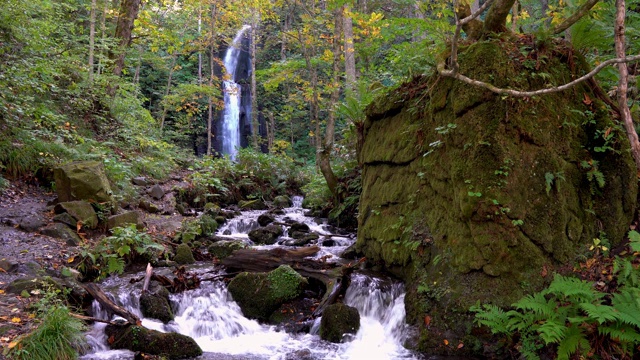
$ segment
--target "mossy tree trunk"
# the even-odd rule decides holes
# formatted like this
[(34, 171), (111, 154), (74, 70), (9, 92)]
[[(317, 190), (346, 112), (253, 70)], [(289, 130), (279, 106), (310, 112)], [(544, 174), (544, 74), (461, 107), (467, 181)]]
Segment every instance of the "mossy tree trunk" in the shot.
[(120, 10), (115, 32), (115, 37), (120, 40), (117, 53), (111, 55), (115, 58), (114, 73), (116, 76), (120, 76), (124, 67), (125, 56), (126, 50), (131, 43), (134, 24), (134, 22), (138, 15), (139, 9), (141, 4), (141, 0), (123, 0), (120, 6)]

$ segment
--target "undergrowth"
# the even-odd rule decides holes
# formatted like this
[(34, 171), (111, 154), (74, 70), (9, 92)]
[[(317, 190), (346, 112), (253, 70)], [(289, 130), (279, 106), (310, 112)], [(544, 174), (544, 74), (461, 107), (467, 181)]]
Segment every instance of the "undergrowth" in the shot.
[(612, 270), (618, 286), (609, 292), (598, 289), (593, 282), (571, 277), (556, 275), (548, 288), (532, 295), (527, 296), (512, 305), (513, 309), (506, 311), (492, 304), (476, 305), (470, 309), (476, 313), (476, 322), (489, 328), (493, 334), (505, 336), (520, 352), (525, 359), (539, 359), (542, 350), (551, 348), (556, 353), (557, 359), (569, 359), (573, 355), (590, 358), (596, 356), (606, 359), (630, 359), (640, 346), (640, 270), (637, 263), (640, 253), (640, 234), (632, 230), (629, 234), (631, 252), (624, 257), (619, 256), (612, 260)]

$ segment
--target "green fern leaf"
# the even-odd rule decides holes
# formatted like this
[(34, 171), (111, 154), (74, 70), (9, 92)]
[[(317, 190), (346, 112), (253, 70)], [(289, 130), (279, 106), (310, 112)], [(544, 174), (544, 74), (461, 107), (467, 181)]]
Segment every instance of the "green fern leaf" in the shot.
[(550, 294), (554, 294), (560, 298), (569, 299), (581, 303), (585, 302), (590, 303), (599, 298), (603, 295), (596, 292), (594, 289), (592, 284), (577, 278), (570, 277), (566, 277), (556, 274), (553, 281), (545, 291)]
[(558, 322), (552, 321), (547, 321), (538, 328), (537, 330), (541, 337), (545, 342), (545, 344), (554, 343), (558, 343), (564, 338), (566, 333), (568, 329), (565, 325)]
[(624, 324), (617, 323), (607, 326), (602, 326), (598, 327), (598, 332), (603, 335), (606, 335), (622, 343), (628, 342), (629, 343), (636, 343), (640, 342), (640, 334), (635, 327)]
[(540, 292), (532, 295), (528, 295), (524, 297), (513, 305), (517, 309), (521, 310), (525, 312), (532, 311), (535, 315), (541, 319), (546, 319), (555, 316), (556, 303), (546, 299), (544, 292)]
[(578, 325), (567, 328), (563, 338), (558, 345), (557, 354), (557, 360), (568, 360), (571, 354), (572, 354), (579, 350), (583, 353), (587, 353), (590, 349), (590, 346), (588, 341)]
[(611, 301), (614, 308), (619, 314), (618, 318), (620, 322), (638, 327), (640, 327), (640, 288), (634, 288), (624, 287), (620, 292), (613, 295)]
[(590, 318), (596, 321), (600, 324), (602, 324), (608, 321), (615, 321), (617, 318), (617, 314), (615, 310), (610, 306), (603, 305), (599, 304), (593, 304), (583, 303), (579, 304), (579, 308), (583, 310)]

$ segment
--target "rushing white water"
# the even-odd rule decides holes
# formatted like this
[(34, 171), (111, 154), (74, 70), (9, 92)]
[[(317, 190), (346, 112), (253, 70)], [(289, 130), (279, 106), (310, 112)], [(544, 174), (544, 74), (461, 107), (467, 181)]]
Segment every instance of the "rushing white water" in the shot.
[[(172, 307), (176, 316), (174, 321), (164, 324), (154, 319), (143, 318), (143, 326), (163, 332), (178, 332), (192, 337), (205, 352), (199, 359), (255, 360), (324, 359), (328, 360), (393, 359), (416, 359), (415, 355), (402, 346), (407, 336), (407, 329), (405, 324), (404, 289), (402, 283), (356, 272), (351, 277), (351, 281), (344, 298), (344, 303), (356, 308), (360, 314), (360, 329), (348, 342), (337, 344), (321, 340), (318, 334), (320, 319), (316, 320), (309, 333), (290, 334), (279, 330), (274, 326), (265, 325), (244, 317), (237, 303), (233, 301), (223, 282), (202, 282), (201, 288), (171, 295)], [(110, 279), (101, 285), (121, 305), (142, 318), (138, 302), (140, 284), (130, 284), (129, 280), (142, 274), (131, 275)], [(92, 351), (81, 359), (87, 360), (100, 359), (132, 359), (134, 354), (130, 351), (108, 350), (104, 333), (104, 324), (96, 324), (87, 335)], [(286, 218), (305, 223), (314, 231), (338, 231), (301, 214), (300, 198), (294, 198), (294, 206), (285, 210), (285, 214), (278, 217), (280, 222)], [(233, 219), (238, 223), (244, 223), (244, 229), (251, 228), (262, 211), (244, 212), (239, 218)], [(209, 265), (189, 268), (193, 271), (210, 276), (212, 271), (222, 271)], [(107, 315), (95, 302), (94, 316), (106, 319)], [(326, 254), (335, 254), (335, 248), (343, 246), (331, 246), (326, 249)], [(350, 244), (355, 240), (345, 235), (344, 242)], [(243, 226), (226, 226), (226, 230), (243, 228)], [(233, 238), (244, 234), (232, 233)]]
[(225, 54), (224, 61), (226, 72), (229, 78), (223, 82), (224, 100), (224, 107), (222, 117), (222, 131), (221, 135), (222, 141), (222, 152), (229, 155), (231, 159), (235, 159), (237, 150), (240, 146), (240, 108), (241, 88), (236, 82), (236, 70), (241, 50), (240, 48), (244, 34), (250, 27), (245, 25), (236, 35)]

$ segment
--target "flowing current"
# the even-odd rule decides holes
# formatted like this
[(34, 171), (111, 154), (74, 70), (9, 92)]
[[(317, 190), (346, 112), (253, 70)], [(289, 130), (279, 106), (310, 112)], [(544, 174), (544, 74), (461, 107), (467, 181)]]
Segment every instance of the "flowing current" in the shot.
[(223, 82), (224, 102), (224, 107), (222, 117), (222, 152), (229, 155), (231, 159), (235, 159), (237, 150), (240, 146), (240, 107), (241, 89), (240, 85), (236, 83), (236, 70), (241, 51), (240, 48), (244, 34), (250, 27), (245, 25), (236, 35), (225, 54), (224, 61), (226, 72), (229, 78)]
[[(404, 288), (399, 282), (358, 272), (353, 274), (343, 302), (356, 308), (360, 314), (360, 330), (346, 342), (339, 344), (322, 341), (318, 335), (320, 319), (315, 320), (309, 333), (292, 334), (244, 317), (241, 310), (228, 293), (225, 284), (220, 281), (204, 281), (198, 289), (170, 295), (176, 319), (167, 324), (142, 316), (138, 300), (141, 290), (141, 283), (130, 284), (129, 280), (143, 274), (134, 274), (106, 280), (101, 286), (107, 292), (113, 295), (117, 302), (141, 318), (143, 326), (163, 332), (177, 332), (194, 338), (204, 353), (199, 359), (259, 360), (330, 359), (416, 359), (415, 355), (402, 346), (408, 335), (408, 328), (405, 323)], [(300, 199), (294, 197), (294, 205), (275, 219), (279, 222), (294, 221), (306, 223), (315, 232), (322, 236), (318, 243), (322, 256), (329, 261), (335, 261), (339, 253), (354, 242), (352, 235), (337, 236), (337, 230), (303, 215), (303, 210), (299, 207)], [(133, 359), (134, 353), (124, 350), (110, 350), (104, 332), (105, 324), (96, 323), (87, 335), (92, 350), (80, 359)], [(248, 241), (246, 233), (257, 226), (257, 217), (265, 211), (249, 211), (231, 220), (219, 230), (219, 235)], [(208, 264), (198, 264), (188, 270), (208, 277), (212, 276), (212, 271), (223, 271)], [(94, 316), (108, 320), (108, 315), (94, 302)], [(284, 244), (290, 239), (286, 233), (278, 242)], [(322, 234), (331, 234), (331, 243), (323, 239)], [(160, 272), (165, 270), (169, 276), (170, 269), (155, 269)], [(264, 248), (284, 245), (260, 246)]]

